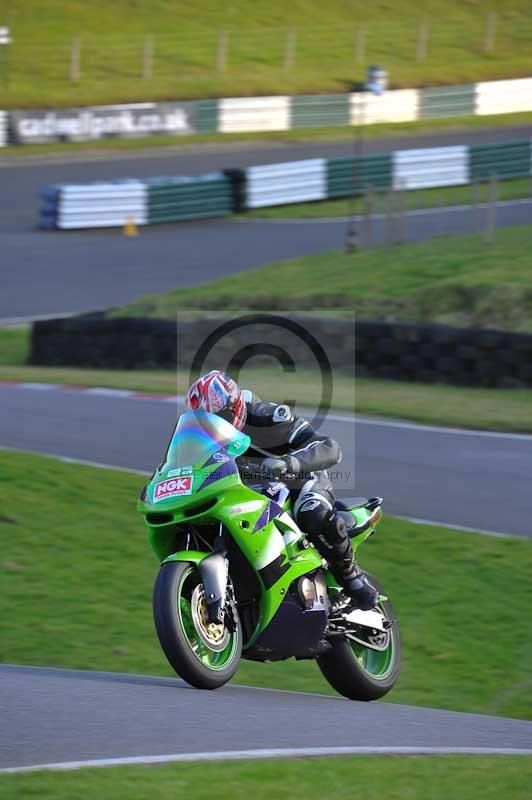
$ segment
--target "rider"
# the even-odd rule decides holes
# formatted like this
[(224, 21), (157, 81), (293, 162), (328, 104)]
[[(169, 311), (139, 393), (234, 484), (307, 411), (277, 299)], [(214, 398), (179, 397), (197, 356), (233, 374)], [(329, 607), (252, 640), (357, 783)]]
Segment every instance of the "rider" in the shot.
[[(328, 563), (333, 574), (359, 607), (366, 610), (374, 607), (378, 600), (378, 592), (356, 565), (352, 546), (345, 521), (335, 508), (333, 488), (327, 469), (340, 461), (342, 456), (337, 442), (316, 432), (305, 418), (294, 415), (290, 406), (262, 401), (249, 390), (242, 390), (235, 381), (224, 372), (213, 370), (192, 383), (186, 397), (186, 410), (202, 410), (217, 414), (251, 437), (251, 444), (245, 458), (259, 459), (263, 471), (273, 478), (281, 479), (291, 490), (295, 520)], [(242, 478), (250, 483), (249, 476), (245, 471)]]

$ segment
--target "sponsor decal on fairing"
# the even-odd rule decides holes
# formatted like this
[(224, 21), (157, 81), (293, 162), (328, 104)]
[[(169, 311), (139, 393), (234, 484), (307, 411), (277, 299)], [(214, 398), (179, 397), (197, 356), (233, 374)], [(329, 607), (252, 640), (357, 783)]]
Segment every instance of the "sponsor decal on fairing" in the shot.
[(173, 498), (185, 495), (190, 495), (192, 492), (192, 476), (184, 476), (186, 477), (173, 478), (157, 483), (154, 488), (154, 493), (153, 497), (154, 503)]
[(181, 467), (170, 470), (167, 472), (168, 478), (185, 476), (189, 476), (193, 474), (193, 466), (184, 466), (186, 467)]

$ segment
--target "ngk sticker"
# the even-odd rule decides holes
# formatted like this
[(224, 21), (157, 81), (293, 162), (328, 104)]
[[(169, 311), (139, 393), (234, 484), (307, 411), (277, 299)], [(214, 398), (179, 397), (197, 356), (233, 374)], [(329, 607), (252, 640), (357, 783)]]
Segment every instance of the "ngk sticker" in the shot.
[(154, 491), (154, 502), (158, 502), (164, 500), (184, 495), (190, 495), (192, 491), (192, 476), (184, 477), (166, 480), (156, 484)]

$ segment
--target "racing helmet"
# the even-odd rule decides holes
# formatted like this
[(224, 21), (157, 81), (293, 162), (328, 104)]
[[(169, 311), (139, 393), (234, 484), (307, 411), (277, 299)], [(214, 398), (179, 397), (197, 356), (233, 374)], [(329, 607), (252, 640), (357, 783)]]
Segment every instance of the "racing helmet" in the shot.
[(246, 420), (247, 412), (246, 404), (242, 390), (232, 378), (222, 371), (213, 370), (195, 381), (188, 390), (185, 401), (185, 410), (190, 411), (202, 410), (221, 416), (239, 430), (243, 428)]

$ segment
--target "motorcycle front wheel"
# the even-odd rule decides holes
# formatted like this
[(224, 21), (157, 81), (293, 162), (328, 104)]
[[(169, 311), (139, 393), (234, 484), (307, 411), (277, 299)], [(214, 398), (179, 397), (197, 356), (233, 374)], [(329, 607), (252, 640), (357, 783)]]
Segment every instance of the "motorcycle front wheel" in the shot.
[[(398, 678), (401, 666), (401, 641), (399, 627), (394, 609), (390, 600), (379, 602), (377, 608), (392, 624), (386, 633), (387, 638), (379, 643), (380, 649), (372, 649), (361, 644), (345, 638), (332, 642), (332, 649), (317, 658), (317, 664), (323, 675), (333, 688), (348, 699), (363, 701), (371, 701), (381, 698), (393, 688)], [(366, 573), (381, 595), (386, 594), (374, 577)]]
[(194, 564), (182, 562), (170, 562), (162, 565), (155, 583), (153, 595), (153, 611), (156, 630), (162, 648), (170, 664), (180, 677), (193, 686), (202, 689), (216, 689), (227, 683), (234, 675), (240, 662), (242, 650), (242, 639), (241, 626), (233, 609), (237, 630), (230, 630), (226, 624), (213, 624), (208, 622), (204, 590), (199, 571)]

